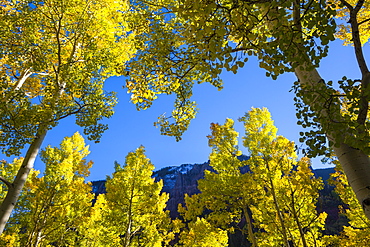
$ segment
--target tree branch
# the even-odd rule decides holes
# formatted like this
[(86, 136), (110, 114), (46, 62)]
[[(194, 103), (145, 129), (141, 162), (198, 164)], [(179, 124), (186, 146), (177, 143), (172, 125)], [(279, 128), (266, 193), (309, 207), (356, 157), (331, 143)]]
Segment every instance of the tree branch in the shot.
[(356, 59), (362, 75), (361, 86), (361, 94), (359, 104), (359, 112), (357, 118), (357, 124), (363, 125), (367, 119), (367, 115), (369, 108), (369, 98), (367, 94), (368, 89), (370, 82), (370, 73), (368, 68), (366, 62), (363, 52), (362, 45), (360, 37), (359, 24), (357, 19), (357, 15), (359, 11), (363, 6), (364, 0), (359, 0), (354, 8), (348, 4), (345, 0), (340, 1), (349, 9), (350, 13), (350, 20), (349, 22), (351, 26), (352, 38), (353, 43), (355, 51)]
[(353, 10), (352, 4), (351, 6), (347, 1), (343, 0), (340, 0), (343, 5), (347, 7), (350, 11), (354, 11)]
[(369, 108), (369, 104), (368, 93), (367, 93), (370, 82), (370, 74), (368, 71), (365, 75), (364, 73), (362, 77), (361, 88), (361, 94), (359, 102), (359, 112), (356, 120), (358, 124), (363, 125), (365, 124), (367, 117)]
[(5, 183), (9, 190), (13, 185), (11, 184), (13, 183), (11, 183), (6, 179), (4, 177), (0, 176), (0, 181), (4, 183)]
[(364, 0), (359, 0), (356, 5), (356, 7), (352, 10), (355, 12), (356, 16), (357, 14), (362, 7), (364, 3)]
[(30, 72), (30, 69), (26, 69), (22, 74), (15, 86), (14, 89), (14, 90), (18, 90), (22, 87), (24, 83), (27, 79), (28, 77), (32, 75), (32, 72)]
[(369, 21), (370, 21), (370, 18), (369, 18), (367, 19), (366, 19), (358, 23), (359, 26)]

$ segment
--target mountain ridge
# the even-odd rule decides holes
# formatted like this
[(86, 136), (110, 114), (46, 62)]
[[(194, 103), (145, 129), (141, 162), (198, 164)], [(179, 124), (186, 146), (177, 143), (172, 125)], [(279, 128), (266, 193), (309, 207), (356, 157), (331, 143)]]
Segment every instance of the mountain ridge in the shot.
[[(184, 164), (177, 166), (170, 166), (154, 171), (152, 177), (157, 181), (163, 180), (163, 185), (162, 192), (169, 193), (169, 199), (167, 203), (167, 210), (169, 210), (171, 218), (175, 218), (179, 216), (177, 211), (178, 203), (184, 203), (184, 198), (185, 194), (192, 195), (200, 192), (197, 187), (198, 185), (198, 180), (204, 178), (204, 171), (207, 170), (214, 171), (208, 161), (201, 164)], [(333, 189), (326, 181), (329, 179), (330, 173), (334, 173), (334, 167), (328, 168), (312, 169), (316, 177), (321, 177), (325, 183), (323, 191), (326, 194), (330, 194)], [(93, 193), (97, 194), (106, 193), (105, 185), (105, 180), (92, 181)], [(238, 156), (239, 160), (246, 160), (250, 158), (244, 155)], [(242, 167), (240, 172), (245, 173), (250, 169), (246, 167)], [(335, 215), (333, 220), (337, 219), (338, 215)], [(338, 214), (337, 212), (333, 212), (334, 214)], [(320, 208), (325, 208), (324, 206)]]

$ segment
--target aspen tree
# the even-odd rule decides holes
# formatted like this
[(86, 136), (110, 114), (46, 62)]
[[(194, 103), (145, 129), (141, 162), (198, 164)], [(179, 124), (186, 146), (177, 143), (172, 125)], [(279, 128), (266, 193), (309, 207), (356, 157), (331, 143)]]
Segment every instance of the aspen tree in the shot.
[(107, 211), (103, 215), (106, 217), (104, 226), (108, 228), (114, 238), (106, 238), (107, 243), (114, 244), (125, 247), (141, 245), (148, 246), (161, 246), (171, 239), (167, 238), (167, 228), (170, 222), (169, 213), (164, 211), (168, 198), (168, 194), (161, 192), (163, 181), (155, 182), (152, 176), (154, 166), (145, 155), (144, 147), (140, 147), (135, 151), (129, 153), (126, 157), (125, 165), (115, 164), (115, 171), (112, 176), (107, 176), (106, 188), (107, 192), (106, 197)]
[(20, 155), (21, 150), (25, 147), (25, 157), (14, 180), (0, 179), (7, 187), (7, 194), (0, 206), (0, 234), (4, 229), (5, 225), (18, 199), (29, 173), (32, 168), (48, 130), (58, 125), (61, 119), (74, 115), (76, 120), (76, 124), (82, 127), (85, 135), (91, 140), (98, 141), (107, 126), (100, 121), (113, 115), (113, 107), (117, 103), (115, 93), (105, 91), (103, 87), (107, 78), (124, 74), (123, 68), (136, 50), (133, 39), (135, 33), (130, 22), (140, 23), (140, 16), (130, 14), (128, 2), (106, 0), (100, 1), (73, 0), (17, 1), (3, 0), (0, 5), (1, 20), (0, 47), (0, 144), (2, 152), (8, 155)]
[(60, 246), (75, 246), (80, 244), (79, 240), (84, 236), (81, 235), (82, 229), (82, 222), (87, 221), (92, 200), (94, 196), (91, 192), (91, 185), (86, 183), (85, 179), (89, 174), (89, 170), (92, 166), (92, 162), (88, 162), (84, 159), (89, 153), (88, 148), (85, 144), (83, 138), (79, 133), (75, 133), (72, 137), (67, 137), (61, 142), (60, 147), (53, 147), (49, 146), (41, 152), (41, 160), (47, 165), (42, 177), (38, 176), (38, 172), (32, 172), (29, 180), (26, 184), (23, 191), (21, 199), (10, 222), (9, 229), (3, 234), (16, 233), (19, 239), (18, 245), (26, 247), (37, 246), (49, 246), (53, 244)]

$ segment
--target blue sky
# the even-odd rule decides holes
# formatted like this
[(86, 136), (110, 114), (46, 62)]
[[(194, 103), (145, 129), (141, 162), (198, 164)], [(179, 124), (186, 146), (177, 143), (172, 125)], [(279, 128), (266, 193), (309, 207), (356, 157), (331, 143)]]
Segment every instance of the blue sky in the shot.
[[(192, 123), (180, 142), (176, 142), (175, 138), (160, 135), (159, 130), (153, 126), (158, 116), (166, 112), (170, 115), (174, 98), (170, 96), (160, 96), (149, 110), (137, 111), (134, 105), (130, 103), (130, 96), (122, 87), (125, 78), (111, 78), (107, 80), (106, 89), (118, 92), (119, 102), (114, 116), (106, 121), (109, 125), (109, 130), (104, 133), (100, 143), (96, 144), (88, 141), (91, 153), (87, 159), (95, 161), (88, 180), (99, 180), (104, 179), (114, 171), (114, 160), (124, 164), (126, 154), (142, 145), (146, 148), (146, 153), (157, 169), (168, 166), (172, 166), (190, 163), (202, 163), (208, 160), (208, 156), (211, 150), (208, 146), (206, 136), (210, 134), (209, 125), (213, 122), (223, 123), (227, 117), (235, 120), (235, 127), (242, 137), (244, 132), (243, 125), (236, 120), (252, 107), (267, 107), (271, 113), (280, 134), (298, 143), (299, 133), (302, 129), (296, 123), (295, 109), (293, 100), (294, 94), (289, 91), (293, 83), (296, 79), (294, 74), (286, 74), (281, 76), (275, 81), (265, 76), (265, 71), (259, 68), (257, 59), (250, 59), (243, 69), (235, 75), (231, 72), (226, 72), (221, 75), (224, 81), (224, 89), (220, 91), (208, 84), (194, 85), (194, 99), (198, 104), (199, 112), (196, 119)], [(319, 71), (324, 79), (336, 81), (345, 76), (352, 79), (359, 79), (360, 73), (354, 56), (353, 47), (343, 47), (340, 41), (334, 41), (331, 45), (328, 58), (323, 58)], [(57, 146), (65, 136), (71, 136), (75, 131), (83, 131), (73, 123), (73, 119), (69, 118), (61, 121), (59, 125), (47, 134), (43, 147), (48, 145)], [(321, 164), (320, 159), (314, 159), (313, 164), (314, 168), (324, 168), (329, 166)], [(43, 170), (44, 164), (38, 159), (35, 165), (36, 169)], [(369, 49), (365, 49), (365, 54), (369, 53)]]

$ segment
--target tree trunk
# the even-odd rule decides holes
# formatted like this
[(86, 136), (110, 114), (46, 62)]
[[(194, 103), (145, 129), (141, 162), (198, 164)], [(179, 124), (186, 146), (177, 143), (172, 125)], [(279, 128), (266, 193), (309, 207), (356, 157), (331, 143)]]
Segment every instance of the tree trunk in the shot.
[(289, 241), (287, 233), (287, 229), (285, 225), (285, 221), (283, 218), (282, 211), (280, 208), (275, 191), (275, 187), (273, 182), (271, 178), (269, 180), (271, 187), (271, 191), (273, 198), (275, 208), (281, 225), (281, 229), (283, 236), (284, 241), (286, 246), (289, 247), (291, 246)]
[(338, 148), (334, 147), (335, 153), (342, 167), (347, 178), (349, 184), (352, 188), (359, 202), (362, 207), (367, 218), (370, 219), (370, 160), (368, 156), (360, 150), (351, 147), (345, 144), (341, 144)]
[(243, 212), (244, 210), (244, 216), (246, 220), (247, 224), (248, 234), (248, 238), (251, 243), (252, 243), (252, 247), (258, 247), (258, 246), (257, 242), (256, 237), (253, 231), (253, 225), (251, 217), (251, 213), (248, 206), (245, 206)]
[(33, 168), (35, 160), (39, 152), (42, 143), (47, 133), (47, 129), (41, 125), (39, 129), (35, 138), (29, 147), (27, 151), (26, 156), (23, 161), (13, 182), (8, 187), (7, 194), (0, 207), (0, 234), (2, 234), (5, 228), (6, 223), (10, 217), (13, 210), (16, 204), (24, 186), (31, 169)]
[[(343, 169), (348, 181), (354, 192), (359, 202), (362, 207), (367, 218), (370, 219), (370, 158), (362, 151), (352, 147), (344, 143), (340, 143), (337, 147), (333, 147), (336, 155)], [(314, 69), (309, 71), (305, 70), (305, 66), (295, 68), (296, 75), (300, 81), (302, 88), (305, 86), (311, 87), (322, 87), (324, 84), (318, 72)], [(317, 102), (327, 102), (328, 99), (324, 99), (325, 95), (317, 93), (311, 100), (307, 100), (304, 102), (314, 108)], [(332, 140), (336, 133), (326, 133), (329, 140)], [(346, 135), (346, 129), (337, 130), (342, 135)], [(325, 113), (326, 108), (319, 113), (322, 116), (330, 113)], [(333, 109), (337, 111), (339, 109)]]
[(291, 205), (293, 216), (298, 228), (300, 235), (303, 247), (308, 247), (305, 237), (305, 233), (304, 233), (302, 225), (299, 219), (297, 211), (295, 207), (296, 207), (296, 204), (294, 196), (294, 192), (291, 188)]

